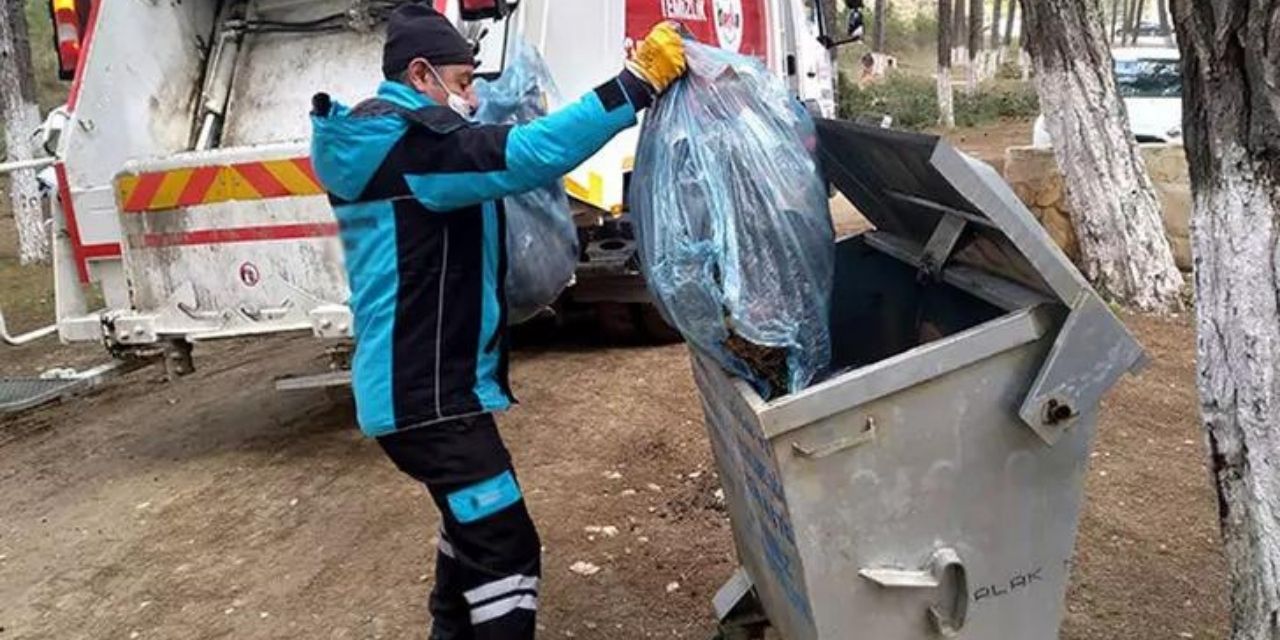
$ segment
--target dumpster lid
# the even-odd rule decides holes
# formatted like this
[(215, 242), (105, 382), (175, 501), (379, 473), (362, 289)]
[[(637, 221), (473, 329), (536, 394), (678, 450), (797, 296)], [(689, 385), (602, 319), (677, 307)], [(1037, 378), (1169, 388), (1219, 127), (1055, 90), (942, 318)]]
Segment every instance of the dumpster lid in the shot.
[(818, 120), (818, 150), (826, 176), (881, 233), (888, 233), (919, 247), (922, 259), (938, 261), (924, 266), (941, 268), (944, 262), (962, 263), (1009, 279), (1070, 304), (1083, 293), (1092, 291), (1088, 283), (992, 166), (963, 154), (939, 137), (866, 126), (844, 121)]
[(1124, 373), (1146, 363), (1142, 349), (998, 173), (988, 165), (962, 153), (938, 137), (822, 119), (817, 122), (819, 158), (826, 176), (876, 228), (876, 234), (889, 234), (909, 246), (920, 269), (939, 275), (948, 263), (960, 263), (1018, 283), (1061, 301), (1069, 311), (1019, 411), (1021, 419), (1050, 446), (1080, 417), (1095, 411), (1103, 395)]

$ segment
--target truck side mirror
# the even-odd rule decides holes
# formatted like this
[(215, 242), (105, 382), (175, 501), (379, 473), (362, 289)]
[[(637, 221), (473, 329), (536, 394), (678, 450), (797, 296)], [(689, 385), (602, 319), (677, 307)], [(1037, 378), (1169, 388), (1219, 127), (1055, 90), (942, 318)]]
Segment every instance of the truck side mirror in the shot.
[(842, 37), (843, 29), (839, 17), (839, 5), (838, 0), (806, 0), (807, 4), (811, 5), (816, 12), (817, 22), (819, 29), (819, 42), (829, 49), (837, 47)]
[(844, 4), (847, 10), (847, 20), (842, 23), (838, 9), (838, 0), (807, 0), (816, 10), (820, 29), (819, 42), (829, 49), (833, 49), (846, 44), (859, 41), (863, 38), (864, 22), (862, 12), (863, 3), (859, 0), (846, 0)]
[(518, 5), (518, 0), (461, 0), (461, 19), (465, 21), (472, 21), (488, 19), (500, 19), (510, 14)]

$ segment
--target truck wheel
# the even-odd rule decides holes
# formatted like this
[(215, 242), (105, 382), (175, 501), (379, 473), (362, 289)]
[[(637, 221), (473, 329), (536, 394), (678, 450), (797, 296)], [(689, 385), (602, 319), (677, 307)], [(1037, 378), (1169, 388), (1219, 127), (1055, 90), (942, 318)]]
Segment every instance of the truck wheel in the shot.
[(678, 331), (667, 323), (656, 306), (646, 303), (637, 303), (632, 305), (633, 311), (637, 318), (637, 324), (643, 329), (647, 343), (661, 345), (677, 343), (682, 341), (682, 337)]
[(597, 323), (602, 336), (607, 342), (623, 344), (662, 345), (678, 342), (682, 339), (679, 333), (667, 324), (656, 307), (647, 303), (633, 303), (601, 302), (594, 305)]
[(639, 339), (639, 327), (629, 305), (616, 302), (599, 302), (594, 304), (595, 318), (600, 334), (605, 341), (612, 344), (635, 344)]

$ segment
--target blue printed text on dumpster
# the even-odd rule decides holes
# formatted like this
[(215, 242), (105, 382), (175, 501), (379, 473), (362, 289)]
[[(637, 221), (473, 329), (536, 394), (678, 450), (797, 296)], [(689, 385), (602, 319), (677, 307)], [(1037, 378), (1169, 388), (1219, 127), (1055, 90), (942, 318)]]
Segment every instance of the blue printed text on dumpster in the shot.
[(711, 437), (723, 466), (724, 480), (742, 500), (749, 513), (745, 529), (754, 540), (753, 546), (760, 550), (773, 583), (779, 588), (790, 606), (806, 620), (812, 621), (812, 613), (804, 591), (793, 528), (786, 508), (782, 482), (769, 442), (749, 422), (735, 420), (728, 408), (715, 401), (707, 407), (718, 415), (718, 419), (712, 420)]

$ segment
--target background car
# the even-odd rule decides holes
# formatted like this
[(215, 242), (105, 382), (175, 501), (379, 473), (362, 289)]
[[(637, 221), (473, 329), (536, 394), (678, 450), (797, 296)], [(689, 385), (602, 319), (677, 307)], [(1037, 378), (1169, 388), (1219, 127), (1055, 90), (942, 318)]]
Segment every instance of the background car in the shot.
[[(1114, 68), (1118, 89), (1128, 111), (1131, 129), (1139, 143), (1182, 143), (1182, 87), (1179, 50), (1175, 49), (1149, 48), (1129, 48), (1113, 50)], [(1043, 114), (1036, 119), (1033, 131), (1033, 145), (1040, 147), (1053, 146)]]

